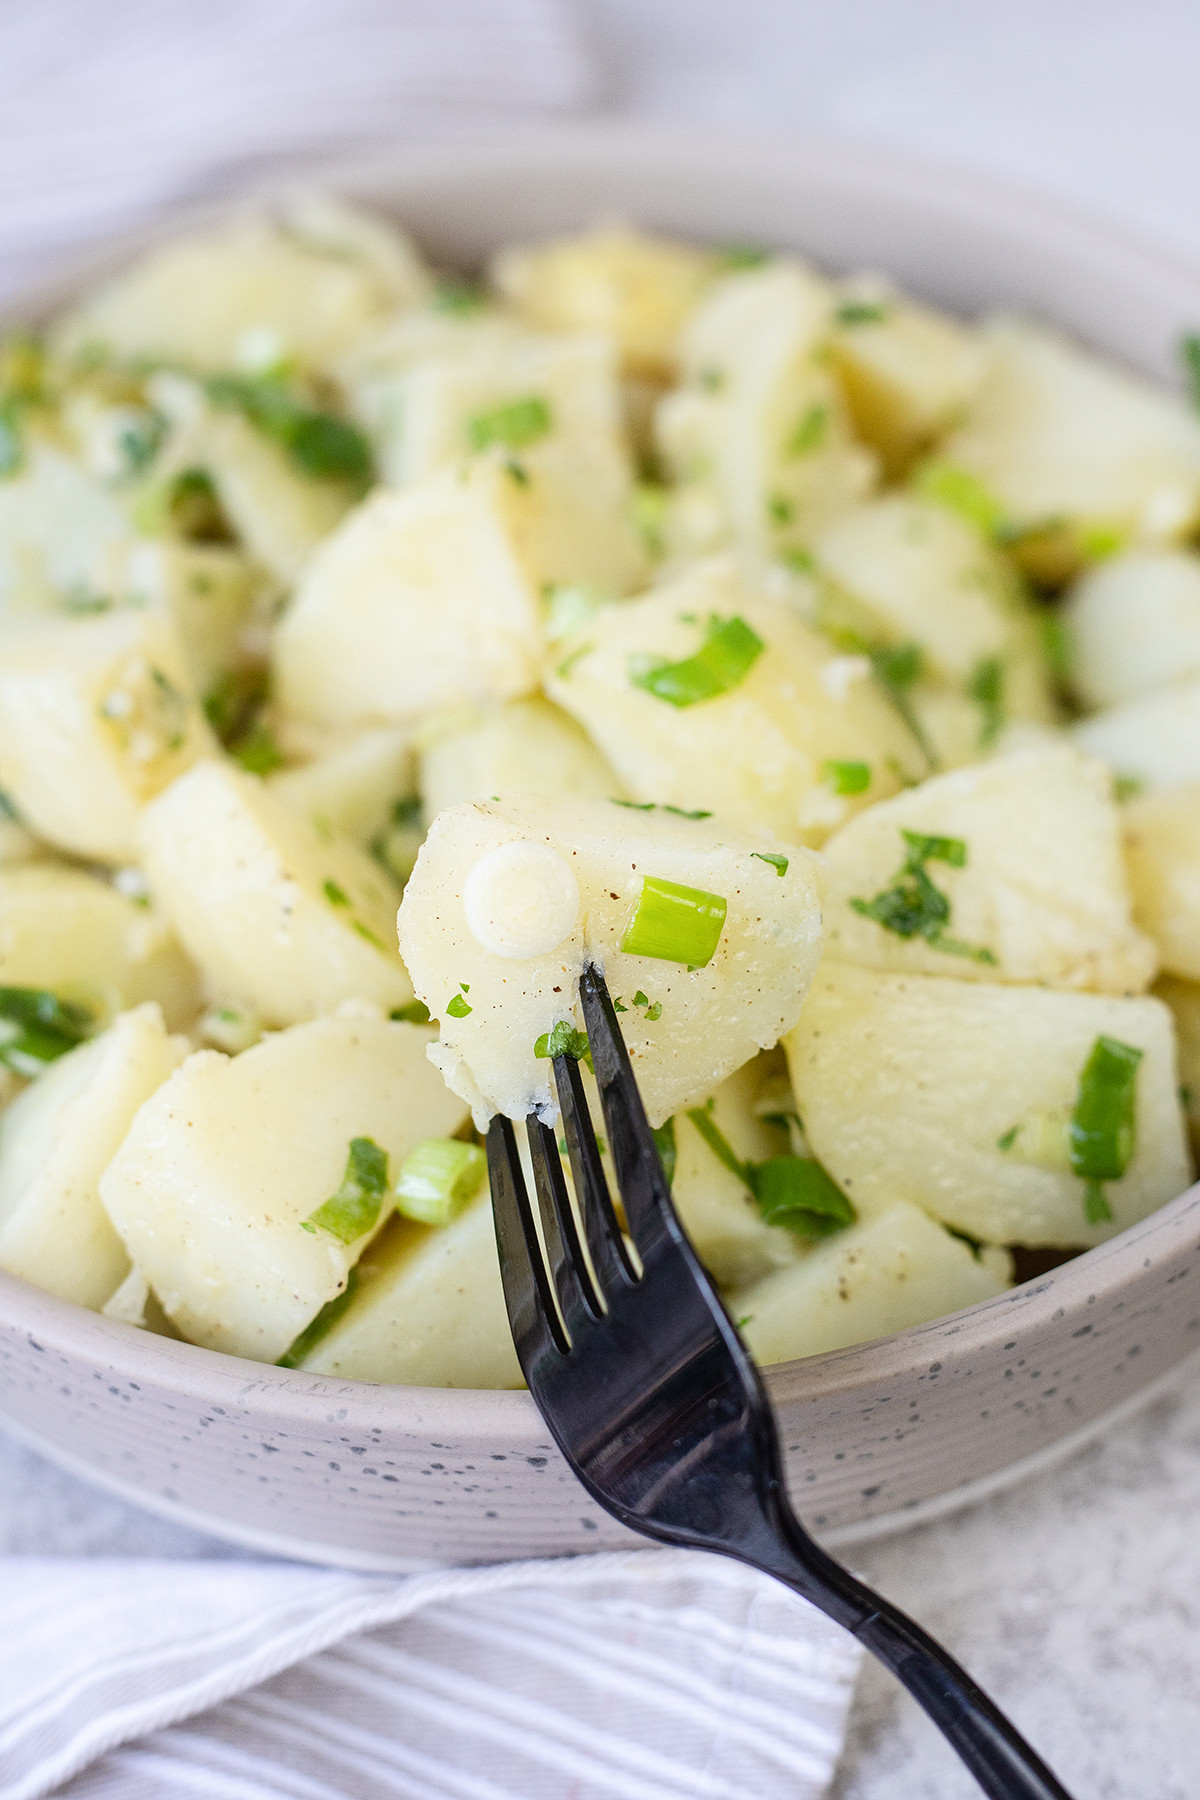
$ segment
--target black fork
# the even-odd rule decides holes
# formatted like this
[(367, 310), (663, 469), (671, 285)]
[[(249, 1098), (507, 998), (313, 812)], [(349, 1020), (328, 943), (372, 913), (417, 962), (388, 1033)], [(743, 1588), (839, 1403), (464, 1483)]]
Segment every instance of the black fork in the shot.
[(580, 980), (580, 998), (618, 1186), (637, 1262), (629, 1254), (612, 1204), (576, 1060), (565, 1054), (554, 1059), (554, 1073), (586, 1243), (585, 1255), (553, 1132), (532, 1113), (526, 1124), (545, 1249), (543, 1254), (510, 1120), (496, 1116), (488, 1129), (488, 1159), (502, 1278), (517, 1354), (532, 1395), (566, 1460), (594, 1499), (625, 1525), (656, 1540), (728, 1554), (781, 1580), (851, 1632), (898, 1677), (930, 1715), (991, 1800), (1071, 1800), (1063, 1787), (969, 1675), (913, 1621), (855, 1579), (805, 1533), (788, 1504), (774, 1419), (758, 1372), (679, 1222), (603, 976), (590, 966)]

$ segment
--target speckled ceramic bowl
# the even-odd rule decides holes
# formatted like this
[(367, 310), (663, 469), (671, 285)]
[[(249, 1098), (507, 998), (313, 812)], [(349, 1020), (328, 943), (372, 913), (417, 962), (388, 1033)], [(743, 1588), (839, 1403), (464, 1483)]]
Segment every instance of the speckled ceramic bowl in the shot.
[[(275, 1369), (150, 1336), (56, 1300), (0, 1272), (0, 1413), (18, 1433), (78, 1471), (147, 1505), (264, 1549), (376, 1568), (584, 1551), (631, 1539), (590, 1502), (562, 1464), (526, 1394), (377, 1387)], [(919, 294), (968, 313), (1011, 304), (1048, 316), (1150, 376), (1169, 377), (1179, 332), (1200, 322), (1200, 274), (1037, 205), (948, 176), (829, 146), (732, 142), (605, 128), (493, 145), (440, 146), (332, 176), (341, 190), (395, 210), (435, 258), (471, 267), (497, 243), (564, 230), (612, 213), (702, 240), (760, 242), (799, 249), (833, 268), (879, 267)], [(770, 1371), (794, 1492), (804, 1517), (826, 1536), (843, 1540), (968, 1496), (1071, 1443), (1150, 1391), (1200, 1342), (1200, 1187), (1109, 1243), (994, 1300), (902, 1334)], [(59, 293), (130, 250), (128, 242), (62, 271)]]

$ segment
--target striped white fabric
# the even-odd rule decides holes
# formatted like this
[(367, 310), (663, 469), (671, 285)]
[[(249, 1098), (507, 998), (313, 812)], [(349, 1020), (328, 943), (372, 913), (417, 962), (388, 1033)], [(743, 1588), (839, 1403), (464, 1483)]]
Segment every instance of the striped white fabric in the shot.
[(36, 0), (0, 0), (0, 303), (49, 272), (59, 251), (136, 223), (172, 201), (233, 191), (272, 169), (297, 172), (396, 138), (576, 109), (594, 98), (597, 80), (572, 7), (555, 0), (203, 0)]
[(51, 1793), (84, 1800), (523, 1800), (818, 1800), (832, 1777), (860, 1653), (853, 1640), (779, 1585), (725, 1560), (687, 1551), (647, 1551), (390, 1578), (275, 1564), (0, 1558), (0, 1800), (32, 1800)]

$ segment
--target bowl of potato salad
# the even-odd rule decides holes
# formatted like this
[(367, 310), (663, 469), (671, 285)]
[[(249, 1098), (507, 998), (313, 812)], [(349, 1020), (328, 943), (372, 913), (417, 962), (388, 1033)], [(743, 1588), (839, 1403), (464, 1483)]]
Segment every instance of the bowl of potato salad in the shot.
[(682, 1219), (772, 1389), (799, 1506), (819, 1531), (845, 1536), (967, 1496), (1068, 1445), (1167, 1375), (1196, 1343), (1192, 1134), (1200, 1115), (1200, 275), (1022, 201), (846, 151), (594, 131), (415, 152), (308, 191), (178, 219), (68, 271), (5, 326), (0, 362), (0, 1412), (8, 1426), (91, 1479), (249, 1544), (380, 1568), (568, 1551), (628, 1540), (567, 1474), (521, 1384), (502, 1299), (481, 1138), (495, 1113), (556, 1121), (550, 1059), (571, 1054), (596, 1105), (576, 985), (587, 962), (603, 967)]

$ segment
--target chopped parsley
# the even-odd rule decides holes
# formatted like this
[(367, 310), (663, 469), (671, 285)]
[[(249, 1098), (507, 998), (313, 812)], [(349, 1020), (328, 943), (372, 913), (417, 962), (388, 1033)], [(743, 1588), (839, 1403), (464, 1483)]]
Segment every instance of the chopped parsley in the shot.
[(1017, 1124), (1008, 1129), (996, 1139), (996, 1148), (1002, 1152), (1008, 1152), (1016, 1142), (1020, 1129)]
[(632, 685), (680, 709), (723, 695), (740, 684), (766, 647), (755, 631), (737, 615), (724, 619), (715, 614), (710, 615), (701, 648), (691, 657), (675, 662), (640, 655), (632, 660), (630, 678)]
[(752, 856), (774, 867), (777, 876), (782, 878), (786, 873), (789, 866), (789, 859), (786, 855), (776, 852), (752, 852)]
[(534, 1056), (541, 1061), (567, 1055), (577, 1061), (583, 1060), (590, 1069), (593, 1063), (586, 1033), (577, 1029), (568, 1021), (558, 1021), (550, 1031), (539, 1036), (535, 1041)]
[(279, 445), (302, 473), (313, 479), (339, 479), (364, 488), (373, 476), (372, 460), (368, 440), (355, 425), (333, 414), (308, 405), (294, 394), (282, 372), (272, 372), (254, 376), (223, 374), (210, 377), (205, 384), (207, 395), (215, 405), (238, 411), (265, 436)]
[(917, 472), (913, 486), (919, 495), (943, 505), (969, 522), (989, 538), (1011, 540), (1013, 529), (1005, 508), (978, 477), (966, 469), (944, 462), (930, 461)]
[(817, 1160), (790, 1155), (774, 1157), (758, 1162), (741, 1160), (714, 1121), (712, 1099), (703, 1108), (688, 1109), (687, 1116), (717, 1159), (742, 1182), (758, 1203), (765, 1223), (784, 1227), (807, 1239), (821, 1238), (854, 1222), (857, 1215), (851, 1203)]
[(244, 770), (253, 774), (266, 775), (284, 765), (284, 756), (269, 728), (260, 721), (229, 745), (229, 753)]
[(986, 749), (994, 742), (1005, 722), (1005, 667), (999, 655), (980, 659), (974, 670), (967, 689), (968, 696), (981, 707), (982, 719), (978, 743), (979, 749)]
[(660, 810), (690, 821), (696, 821), (712, 817), (711, 811), (703, 809), (688, 810), (669, 803), (663, 803), (660, 808), (658, 803), (641, 803), (621, 798), (611, 797), (611, 802), (627, 809), (648, 812)]
[(166, 436), (167, 420), (154, 409), (144, 409), (131, 415), (119, 434), (118, 444), (128, 475), (140, 475), (153, 463)]
[(346, 1170), (339, 1190), (313, 1212), (301, 1225), (309, 1233), (323, 1233), (346, 1245), (354, 1242), (374, 1227), (378, 1220), (387, 1190), (387, 1153), (370, 1138), (356, 1137), (350, 1140)]
[(1089, 1225), (1111, 1220), (1113, 1215), (1102, 1184), (1123, 1176), (1136, 1151), (1136, 1076), (1144, 1051), (1102, 1034), (1096, 1039), (1082, 1072), (1068, 1130), (1071, 1169), (1085, 1184), (1084, 1213)]
[(790, 458), (796, 458), (815, 452), (826, 440), (830, 421), (830, 412), (826, 405), (815, 403), (806, 410), (785, 443), (785, 455)]
[(889, 888), (880, 891), (870, 900), (855, 896), (848, 901), (852, 909), (905, 940), (918, 936), (939, 951), (995, 966), (997, 959), (991, 949), (970, 946), (946, 935), (951, 916), (951, 901), (930, 879), (925, 865), (934, 860), (959, 869), (967, 865), (967, 846), (959, 839), (900, 831), (906, 847), (905, 860)]
[(836, 795), (855, 795), (866, 791), (871, 782), (871, 769), (868, 763), (856, 761), (826, 760), (822, 765), (822, 774)]
[(352, 904), (350, 897), (340, 885), (331, 878), (327, 878), (323, 884), (323, 893), (328, 902), (335, 907), (344, 908), (349, 908)]
[(448, 1003), (445, 1010), (448, 1017), (459, 1018), (467, 1016), (474, 1010), (464, 997), (469, 993), (469, 985), (460, 983), (460, 992), (454, 995)]
[(472, 450), (482, 451), (497, 445), (509, 450), (518, 450), (528, 447), (549, 433), (553, 426), (552, 412), (548, 400), (536, 394), (511, 401), (476, 415), (466, 423), (467, 439)]
[(46, 1066), (73, 1049), (90, 1035), (94, 1025), (93, 1014), (85, 1007), (62, 1000), (52, 992), (28, 987), (4, 986), (0, 988), (0, 1065), (21, 1077), (31, 1079), (42, 1073)]
[(922, 647), (914, 641), (897, 646), (876, 648), (868, 651), (874, 674), (885, 694), (917, 742), (930, 768), (936, 768), (939, 761), (922, 727), (911, 701), (911, 691), (923, 672), (924, 654)]
[(793, 521), (795, 513), (794, 504), (790, 498), (781, 492), (775, 492), (767, 499), (767, 512), (773, 523), (779, 526), (787, 525)]
[(1113, 778), (1112, 786), (1114, 800), (1118, 803), (1123, 803), (1137, 796), (1143, 792), (1145, 784), (1141, 777), (1116, 774)]
[(422, 1002), (418, 1000), (414, 1000), (403, 1006), (392, 1010), (389, 1015), (390, 1020), (401, 1022), (410, 1022), (416, 1024), (424, 1024), (429, 1021), (430, 1015), (428, 1007)]

